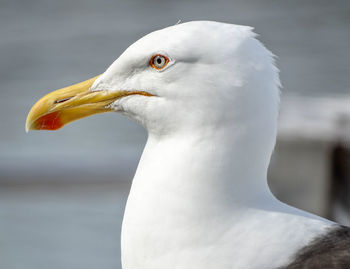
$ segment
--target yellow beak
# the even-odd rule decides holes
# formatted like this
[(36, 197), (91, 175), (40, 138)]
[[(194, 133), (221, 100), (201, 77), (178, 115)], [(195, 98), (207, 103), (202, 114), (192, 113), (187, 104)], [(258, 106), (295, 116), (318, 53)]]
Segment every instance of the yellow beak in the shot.
[(30, 130), (56, 130), (73, 121), (79, 119), (95, 114), (112, 111), (114, 110), (108, 106), (116, 100), (126, 96), (137, 94), (147, 96), (154, 96), (144, 91), (108, 91), (104, 90), (100, 91), (90, 91), (90, 88), (98, 77), (97, 75), (96, 77), (68, 87), (54, 91), (41, 98), (31, 109), (27, 117), (26, 124), (26, 133)]

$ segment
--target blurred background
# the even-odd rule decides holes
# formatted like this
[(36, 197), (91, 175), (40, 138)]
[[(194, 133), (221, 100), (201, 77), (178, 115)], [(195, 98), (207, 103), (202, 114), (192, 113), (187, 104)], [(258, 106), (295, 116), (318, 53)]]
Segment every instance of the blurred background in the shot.
[(26, 135), (24, 128), (26, 115), (36, 100), (48, 92), (86, 79), (101, 73), (132, 43), (147, 33), (182, 21), (199, 20), (213, 20), (254, 26), (260, 40), (276, 55), (283, 85), (279, 134), (277, 145), (270, 169), (269, 181), (273, 191), (282, 201), (349, 225), (350, 192), (350, 156), (349, 152), (350, 118), (350, 1), (340, 0), (249, 1), (245, 0), (181, 0), (177, 1), (163, 0), (59, 0), (0, 0), (0, 226), (0, 269), (19, 269), (120, 268), (120, 227), (130, 184), (147, 137), (144, 129), (118, 114), (103, 114), (78, 121), (56, 132), (32, 132)]

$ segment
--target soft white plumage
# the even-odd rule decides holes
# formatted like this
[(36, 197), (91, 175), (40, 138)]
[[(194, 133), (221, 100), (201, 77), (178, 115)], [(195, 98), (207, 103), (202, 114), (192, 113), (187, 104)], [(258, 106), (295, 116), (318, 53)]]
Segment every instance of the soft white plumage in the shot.
[[(279, 96), (279, 79), (272, 55), (256, 38), (250, 27), (205, 21), (179, 24), (147, 35), (129, 47), (94, 84), (91, 90), (139, 90), (151, 92), (155, 97), (134, 95), (120, 99), (112, 104), (113, 108), (140, 122), (148, 131), (149, 137), (133, 181), (125, 212), (122, 231), (122, 259), (123, 269), (184, 269), (275, 268), (287, 265), (298, 250), (334, 224), (329, 221), (285, 205), (274, 198), (267, 185), (267, 170), (276, 137)], [(151, 56), (158, 53), (165, 54), (171, 61), (163, 71), (156, 71), (147, 64)]]

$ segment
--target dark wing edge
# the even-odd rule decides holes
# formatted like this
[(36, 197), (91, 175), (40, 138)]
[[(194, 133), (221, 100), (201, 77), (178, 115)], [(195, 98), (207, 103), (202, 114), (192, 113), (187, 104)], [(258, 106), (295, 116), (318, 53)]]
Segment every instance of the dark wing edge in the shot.
[(342, 226), (337, 226), (331, 229), (327, 233), (317, 237), (313, 240), (306, 246), (299, 250), (294, 257), (293, 261), (288, 265), (279, 269), (346, 269), (350, 269), (350, 227)]

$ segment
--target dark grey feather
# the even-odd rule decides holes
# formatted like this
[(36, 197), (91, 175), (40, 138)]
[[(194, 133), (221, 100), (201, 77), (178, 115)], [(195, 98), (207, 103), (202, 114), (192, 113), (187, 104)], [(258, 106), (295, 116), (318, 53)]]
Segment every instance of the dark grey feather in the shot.
[(327, 233), (314, 239), (312, 242), (297, 252), (294, 258), (294, 261), (284, 268), (285, 269), (350, 269), (350, 228), (343, 226), (338, 226)]

